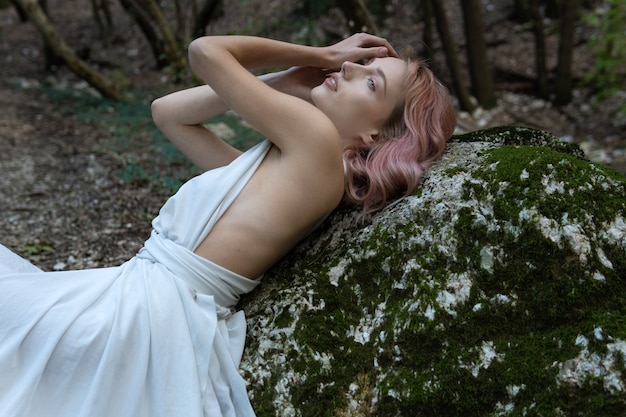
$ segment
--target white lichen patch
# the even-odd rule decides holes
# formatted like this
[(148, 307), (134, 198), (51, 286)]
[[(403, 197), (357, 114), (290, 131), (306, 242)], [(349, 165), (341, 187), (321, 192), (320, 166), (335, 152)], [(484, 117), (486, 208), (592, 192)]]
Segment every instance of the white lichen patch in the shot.
[(469, 353), (478, 352), (478, 357), (476, 361), (464, 362), (463, 358), (459, 358), (459, 368), (469, 370), (474, 377), (478, 377), (480, 369), (488, 369), (494, 360), (501, 362), (505, 359), (505, 355), (496, 352), (494, 344), (492, 341), (484, 341), (480, 347), (471, 348)]
[(429, 304), (426, 309), (424, 313), (424, 316), (431, 321), (434, 321), (435, 317), (435, 310), (433, 306)]
[(335, 286), (339, 286), (339, 280), (345, 277), (345, 272), (346, 266), (348, 266), (350, 262), (346, 259), (341, 259), (337, 265), (330, 268), (328, 272), (329, 280), (331, 285)]
[(505, 402), (500, 402), (496, 403), (494, 416), (506, 416), (511, 414), (515, 409), (515, 398), (521, 391), (527, 389), (525, 384), (520, 385), (510, 385), (506, 386), (506, 389), (509, 401)]
[(504, 294), (497, 294), (489, 300), (492, 305), (510, 305), (515, 306), (517, 297), (516, 295), (509, 296)]
[(604, 225), (603, 231), (601, 235), (609, 244), (618, 246), (625, 250), (626, 250), (626, 221), (622, 215), (617, 215), (613, 221), (609, 223)]
[[(575, 344), (581, 347), (579, 354), (574, 358), (561, 363), (556, 364), (558, 371), (556, 378), (558, 384), (565, 384), (580, 387), (590, 380), (594, 380), (601, 381), (605, 390), (612, 394), (619, 392), (624, 392), (625, 386), (621, 371), (618, 367), (626, 361), (626, 342), (618, 339), (613, 343), (606, 343), (606, 352), (599, 353), (589, 351), (589, 340), (580, 334), (576, 340)], [(602, 332), (596, 328), (593, 333), (598, 341), (598, 331)]]
[(353, 339), (358, 343), (363, 345), (369, 342), (374, 331), (380, 327), (385, 318), (385, 311), (386, 303), (382, 302), (377, 306), (373, 315), (366, 313), (362, 316), (357, 326), (350, 326), (346, 336)]
[(438, 293), (436, 301), (437, 301), (439, 307), (452, 316), (456, 316), (456, 312), (454, 308), (456, 305), (464, 303), (469, 299), (470, 293), (473, 283), (468, 274), (466, 272), (461, 274), (450, 274), (450, 275), (446, 283), (446, 288)]
[(311, 358), (319, 363), (321, 369), (328, 371), (332, 370), (332, 361), (334, 360), (334, 356), (333, 355), (326, 352), (314, 352), (311, 354)]
[(544, 187), (545, 194), (551, 195), (557, 193), (564, 194), (565, 190), (563, 181), (558, 181), (553, 178), (554, 172), (549, 175), (543, 175), (541, 183)]
[(609, 269), (613, 269), (613, 265), (611, 261), (608, 258), (602, 248), (597, 248), (596, 252), (599, 260), (602, 265)]
[(296, 383), (298, 384), (303, 382), (304, 376), (293, 371), (289, 371), (284, 373), (280, 379), (276, 383), (274, 390), (273, 405), (277, 410), (281, 410), (281, 416), (290, 417), (298, 415), (291, 398), (290, 387)]
[(493, 247), (488, 245), (482, 247), (480, 251), (481, 261), (481, 268), (485, 270), (490, 273), (493, 273), (494, 262), (494, 258)]
[(343, 417), (358, 416), (375, 415), (378, 403), (379, 392), (377, 387), (373, 386), (365, 375), (357, 375), (357, 381), (350, 384), (346, 393), (346, 406), (340, 410), (335, 410), (334, 415)]
[(525, 180), (529, 178), (530, 176), (529, 172), (524, 168), (522, 171), (521, 175), (520, 173), (520, 178), (521, 180)]
[[(318, 352), (311, 352), (301, 346), (294, 333), (303, 312), (323, 307), (323, 303), (314, 301), (313, 293), (309, 283), (303, 287), (282, 289), (280, 297), (265, 305), (265, 310), (254, 317), (254, 320), (248, 320), (248, 337), (259, 342), (253, 352), (247, 349), (239, 368), (249, 381), (253, 381), (258, 384), (271, 378), (277, 365), (284, 366), (288, 363), (288, 357), (291, 352), (296, 352), (318, 358), (322, 361), (331, 359), (326, 354)], [(273, 404), (284, 416), (293, 416), (297, 415), (291, 399), (291, 387), (306, 380), (306, 375), (287, 368), (281, 375), (273, 390)], [(279, 326), (275, 322), (276, 318), (282, 315), (288, 313), (291, 320)], [(250, 390), (250, 397), (254, 399), (254, 390)]]
[(584, 226), (580, 222), (573, 220), (565, 213), (559, 221), (540, 214), (536, 207), (531, 207), (522, 209), (519, 214), (520, 221), (535, 223), (545, 238), (558, 245), (561, 249), (568, 245), (579, 258), (581, 264), (586, 265), (592, 253), (592, 248), (588, 232), (586, 232)]

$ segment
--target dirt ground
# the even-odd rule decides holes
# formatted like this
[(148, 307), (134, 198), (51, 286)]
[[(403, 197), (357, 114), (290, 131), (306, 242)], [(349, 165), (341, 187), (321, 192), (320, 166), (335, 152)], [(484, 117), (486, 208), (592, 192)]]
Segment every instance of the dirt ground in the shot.
[[(156, 157), (137, 152), (137, 146), (126, 155), (109, 149), (109, 132), (69, 114), (42, 90), (43, 85), (53, 85), (60, 89), (89, 89), (63, 67), (51, 73), (43, 70), (43, 49), (40, 36), (30, 24), (20, 22), (14, 9), (0, 9), (0, 192), (0, 242), (48, 271), (120, 264), (135, 253), (149, 233), (150, 223), (167, 195), (147, 184), (128, 183), (116, 173), (128, 160)], [(572, 104), (559, 109), (528, 94), (529, 86), (528, 77), (533, 75), (532, 38), (530, 34), (519, 34), (519, 27), (506, 19), (511, 1), (487, 1), (490, 11), (486, 18), (487, 34), (497, 79), (499, 103), (497, 109), (459, 115), (460, 131), (499, 125), (523, 125), (547, 130), (564, 139), (580, 144), (590, 159), (609, 165), (626, 173), (626, 119), (617, 117), (616, 108), (626, 100), (626, 92), (592, 107), (589, 91), (577, 88)], [(94, 65), (106, 70), (119, 65), (133, 88), (146, 89), (150, 98), (175, 88), (157, 71), (141, 34), (121, 11), (115, 9), (115, 28), (103, 37), (94, 24), (88, 0), (48, 0), (53, 22), (64, 37)], [(227, 33), (238, 30), (289, 40), (297, 32), (336, 28), (336, 22), (328, 19), (311, 28), (285, 28), (289, 10), (297, 1), (250, 0), (226, 6), (226, 15), (208, 28), (209, 33)], [(408, 41), (419, 44), (419, 34), (412, 22), (412, 13), (397, 6), (390, 13), (386, 27), (393, 27), (394, 31), (384, 33), (392, 42), (401, 43)], [(577, 34), (576, 75), (580, 77), (593, 63), (587, 47), (585, 31), (582, 27)], [(457, 31), (461, 30), (458, 11), (452, 4), (449, 9), (452, 26)], [(432, 65), (443, 68), (443, 59), (438, 55)], [(145, 138), (140, 134), (128, 141), (140, 141)], [(554, 52), (556, 45), (552, 37), (549, 45)]]

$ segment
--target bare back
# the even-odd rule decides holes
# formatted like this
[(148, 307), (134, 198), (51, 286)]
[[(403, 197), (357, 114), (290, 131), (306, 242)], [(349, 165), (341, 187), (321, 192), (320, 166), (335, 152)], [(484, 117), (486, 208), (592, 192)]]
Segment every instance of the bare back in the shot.
[(211, 231), (194, 252), (219, 265), (243, 276), (253, 279), (257, 278), (289, 251), (304, 237), (308, 234), (321, 218), (326, 215), (336, 207), (342, 197), (344, 180), (342, 166), (337, 166), (330, 175), (316, 172), (314, 161), (299, 161), (304, 155), (283, 155), (277, 147), (273, 146), (251, 179)]

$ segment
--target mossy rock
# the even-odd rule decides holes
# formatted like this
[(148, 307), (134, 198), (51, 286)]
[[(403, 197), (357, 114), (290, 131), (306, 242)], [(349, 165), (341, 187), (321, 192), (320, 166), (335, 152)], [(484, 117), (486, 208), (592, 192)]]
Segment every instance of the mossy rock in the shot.
[(357, 210), (339, 210), (265, 276), (259, 290), (242, 300), (248, 320), (248, 343), (241, 366), (257, 416), (623, 416), (626, 409), (626, 296), (626, 179), (621, 174), (583, 159), (578, 147), (560, 142), (550, 134), (526, 128), (497, 128), (454, 138), (443, 160), (431, 170), (416, 193), (388, 207), (363, 226), (356, 219)]

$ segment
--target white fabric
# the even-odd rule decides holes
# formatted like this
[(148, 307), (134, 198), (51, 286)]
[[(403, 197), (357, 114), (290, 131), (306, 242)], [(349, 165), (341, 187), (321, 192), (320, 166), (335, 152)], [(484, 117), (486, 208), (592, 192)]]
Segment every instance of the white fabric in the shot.
[(269, 142), (262, 142), (229, 165), (203, 174), (184, 184), (176, 195), (169, 199), (153, 222), (154, 231), (138, 255), (119, 267), (78, 271), (42, 272), (0, 245), (0, 333), (0, 417), (65, 417), (254, 416), (244, 381), (237, 370), (243, 349), (245, 334), (245, 319), (242, 312), (230, 312), (240, 294), (250, 291), (259, 283), (240, 276), (194, 254), (193, 249), (201, 242), (257, 169), (270, 147)]

